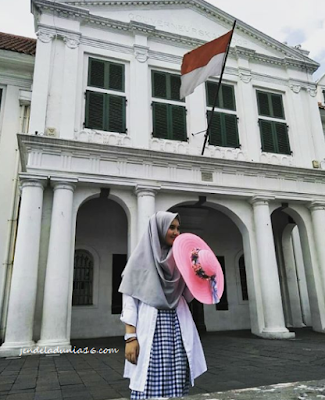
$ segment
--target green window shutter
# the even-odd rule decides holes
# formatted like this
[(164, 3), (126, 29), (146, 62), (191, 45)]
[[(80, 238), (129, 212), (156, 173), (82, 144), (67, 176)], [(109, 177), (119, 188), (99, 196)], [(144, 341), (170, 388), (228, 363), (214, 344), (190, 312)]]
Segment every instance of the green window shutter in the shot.
[(126, 101), (125, 97), (112, 95), (107, 95), (108, 103), (108, 131), (113, 132), (125, 133), (126, 131), (125, 115), (126, 107)]
[(153, 136), (157, 138), (167, 138), (168, 136), (168, 104), (158, 103), (152, 103), (153, 111)]
[(237, 116), (232, 114), (223, 114), (224, 116), (225, 136), (226, 143), (225, 144), (226, 147), (238, 148), (239, 147), (238, 126), (237, 120)]
[[(216, 106), (218, 108), (226, 109), (235, 111), (236, 109), (235, 99), (234, 92), (234, 87), (230, 85), (226, 85), (222, 84), (219, 92), (217, 101)], [(207, 100), (207, 106), (212, 107), (214, 102), (218, 87), (218, 84), (214, 82), (207, 82), (206, 86)]]
[[(217, 146), (221, 146), (223, 145), (222, 140), (222, 128), (221, 113), (214, 112), (214, 113), (210, 127), (209, 136), (209, 144), (212, 145)], [(207, 113), (208, 123), (209, 123), (212, 111), (208, 111)]]
[(152, 73), (152, 85), (153, 85), (152, 89), (153, 97), (167, 99), (167, 74), (154, 71)]
[(105, 95), (106, 94), (88, 91), (86, 93), (86, 113), (85, 126), (86, 128), (104, 130), (105, 128)]
[(275, 122), (274, 124), (276, 133), (278, 148), (278, 153), (283, 154), (291, 154), (290, 143), (289, 145), (288, 129), (287, 125), (284, 123), (279, 123)]
[[(228, 147), (237, 148), (240, 146), (239, 142), (238, 129), (237, 116), (233, 114), (228, 114), (224, 113), (214, 112), (214, 115), (212, 121), (209, 138), (209, 144), (216, 146)], [(208, 123), (211, 113), (211, 111), (208, 111)]]
[(271, 94), (270, 97), (271, 97), (272, 109), (272, 116), (276, 118), (284, 118), (284, 112), (282, 100), (282, 96), (281, 95)]
[(106, 87), (105, 86), (105, 62), (100, 60), (89, 58), (88, 80), (88, 86), (92, 86), (102, 88)]
[(180, 92), (181, 80), (180, 76), (174, 75), (170, 75), (170, 98), (171, 100), (180, 101), (179, 94), (180, 96)]
[(236, 109), (235, 101), (234, 90), (233, 86), (227, 85), (223, 85), (221, 86), (222, 102), (222, 108), (231, 110), (235, 111)]
[(124, 65), (122, 64), (108, 63), (108, 89), (120, 91), (124, 91)]
[(187, 139), (186, 118), (186, 108), (182, 106), (170, 105), (169, 106), (169, 112), (171, 123), (171, 136), (170, 138), (174, 140), (186, 141)]
[[(215, 98), (217, 92), (218, 84), (214, 82), (209, 82), (209, 80), (206, 84), (207, 102), (207, 106), (209, 107), (213, 107), (213, 105)], [(216, 107), (218, 107), (219, 109), (220, 103), (218, 98)], [(219, 92), (219, 96), (220, 98), (220, 94)]]
[(259, 115), (268, 116), (272, 116), (271, 113), (271, 108), (270, 106), (268, 93), (260, 92), (258, 90), (257, 95), (257, 99), (258, 105)]
[(274, 138), (272, 126), (273, 126), (273, 121), (259, 120), (260, 130), (261, 139), (262, 147), (262, 151), (275, 153), (276, 151), (275, 141)]

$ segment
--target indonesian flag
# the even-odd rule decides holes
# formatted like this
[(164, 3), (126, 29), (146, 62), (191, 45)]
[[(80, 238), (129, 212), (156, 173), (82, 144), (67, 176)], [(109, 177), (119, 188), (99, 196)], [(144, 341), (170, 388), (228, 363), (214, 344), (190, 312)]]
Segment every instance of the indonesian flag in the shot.
[(195, 49), (185, 54), (181, 68), (181, 78), (180, 97), (181, 99), (193, 93), (195, 88), (206, 80), (211, 76), (219, 76), (221, 73), (224, 60), (228, 45), (231, 39), (233, 30), (232, 30), (222, 36)]

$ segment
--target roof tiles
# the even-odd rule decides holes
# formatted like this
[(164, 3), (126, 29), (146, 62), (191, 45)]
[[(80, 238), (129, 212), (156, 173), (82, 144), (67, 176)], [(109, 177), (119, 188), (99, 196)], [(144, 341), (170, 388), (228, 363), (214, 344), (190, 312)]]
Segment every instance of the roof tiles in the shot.
[(25, 54), (32, 55), (34, 56), (36, 52), (36, 39), (29, 38), (10, 34), (6, 33), (0, 32), (0, 49), (12, 51)]

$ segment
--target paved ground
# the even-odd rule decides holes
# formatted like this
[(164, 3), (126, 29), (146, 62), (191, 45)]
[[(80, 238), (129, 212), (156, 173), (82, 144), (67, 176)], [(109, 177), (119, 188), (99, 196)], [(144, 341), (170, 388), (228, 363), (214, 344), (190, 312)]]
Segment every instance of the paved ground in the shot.
[[(296, 330), (296, 338), (292, 340), (266, 340), (255, 337), (248, 331), (209, 333), (201, 336), (209, 371), (196, 380), (195, 387), (190, 390), (195, 399), (210, 398), (222, 400), (235, 399), (264, 399), (264, 394), (270, 399), (318, 399), (325, 398), (325, 341), (325, 335), (313, 332), (308, 329)], [(76, 340), (72, 342), (75, 350), (86, 347), (96, 349), (115, 348), (120, 350), (115, 354), (77, 354), (24, 356), (16, 359), (0, 359), (0, 399), (17, 400), (47, 400), (56, 399), (79, 400), (88, 399), (103, 400), (129, 397), (128, 381), (122, 378), (124, 359), (123, 338), (112, 338), (85, 340)], [(242, 389), (282, 383), (287, 382), (301, 382), (294, 385), (279, 388), (255, 389), (251, 391), (242, 391)], [(230, 393), (215, 393), (229, 390), (236, 390)], [(300, 383), (305, 381), (317, 381), (312, 383)], [(312, 395), (317, 397), (307, 397)]]
[(325, 380), (314, 381), (291, 383), (285, 383), (259, 387), (246, 389), (240, 389), (229, 391), (194, 395), (187, 398), (189, 400), (253, 400), (251, 399), (260, 400), (320, 400), (325, 398)]

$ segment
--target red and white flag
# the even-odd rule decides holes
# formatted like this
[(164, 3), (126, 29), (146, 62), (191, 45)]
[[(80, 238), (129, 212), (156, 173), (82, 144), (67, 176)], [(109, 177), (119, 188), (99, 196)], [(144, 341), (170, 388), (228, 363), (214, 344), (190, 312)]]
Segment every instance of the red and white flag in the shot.
[(221, 74), (223, 64), (225, 55), (232, 36), (233, 30), (232, 30), (227, 33), (185, 54), (181, 68), (181, 78), (180, 97), (181, 99), (193, 93), (195, 88), (206, 80), (211, 76), (217, 76)]

